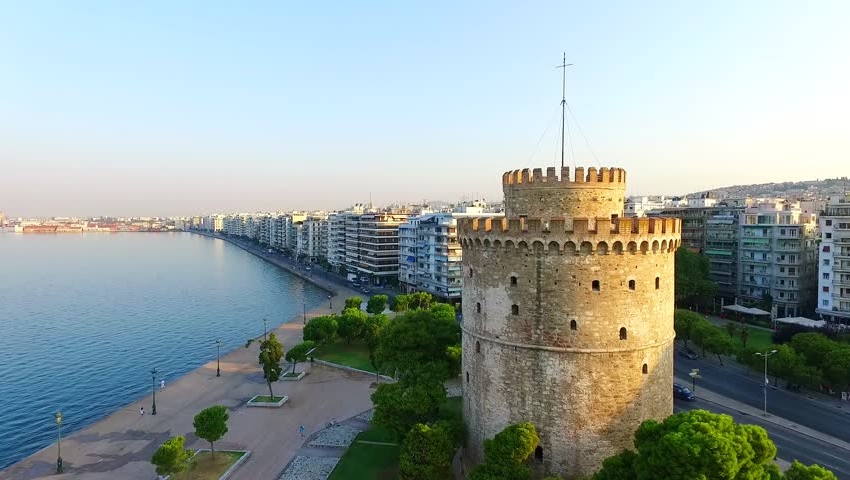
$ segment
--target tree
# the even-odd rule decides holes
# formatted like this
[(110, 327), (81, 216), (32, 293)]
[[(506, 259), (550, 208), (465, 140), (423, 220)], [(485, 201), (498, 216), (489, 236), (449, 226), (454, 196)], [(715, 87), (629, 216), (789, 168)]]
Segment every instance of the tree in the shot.
[(271, 333), (268, 339), (260, 343), (260, 349), (259, 362), (262, 366), (264, 374), (269, 390), (272, 401), (274, 401), (274, 397), (272, 387), (272, 383), (279, 380), (282, 370), (280, 363), (283, 356), (283, 346), (276, 338), (275, 334)]
[(338, 327), (338, 323), (336, 315), (326, 315), (312, 318), (303, 328), (303, 339), (314, 341), (317, 345), (322, 345), (330, 343), (334, 341)]
[(387, 295), (375, 295), (370, 297), (367, 303), (366, 311), (371, 314), (375, 315), (382, 314), (386, 307), (388, 300)]
[(376, 314), (368, 317), (362, 331), (362, 338), (367, 347), (369, 354), (369, 360), (376, 372), (376, 378), (378, 374), (379, 367), (375, 353), (378, 347), (380, 335), (384, 328), (389, 322), (389, 317), (383, 314)]
[(484, 451), (484, 462), (471, 471), (470, 480), (488, 480), (492, 479), (515, 480), (525, 480), (531, 478), (531, 470), (525, 463), (541, 442), (532, 423), (525, 422), (508, 426), (492, 439), (485, 440)]
[(184, 436), (177, 436), (171, 438), (162, 444), (156, 451), (152, 457), (151, 463), (156, 466), (156, 473), (161, 476), (172, 475), (184, 470), (189, 459), (192, 455), (192, 451), (184, 448), (185, 440)]
[(198, 437), (208, 441), (214, 456), (215, 452), (214, 447), (214, 442), (222, 438), (228, 431), (227, 423), (229, 415), (226, 407), (219, 405), (206, 408), (197, 414), (194, 418), (193, 425), (195, 429), (195, 433)]
[(433, 427), (419, 423), (414, 425), (405, 437), (401, 445), (401, 450), (399, 458), (399, 480), (427, 480), (452, 478), (452, 461), (455, 449), (455, 443), (447, 426), (443, 422), (439, 422)]
[(726, 323), (724, 327), (730, 338), (730, 339), (734, 339), (734, 338), (738, 331), (738, 325), (734, 322), (731, 321)]
[(677, 339), (681, 339), (684, 343), (685, 348), (688, 348), (688, 341), (694, 339), (695, 334), (701, 325), (709, 322), (696, 312), (684, 309), (676, 309), (674, 313), (674, 328)]
[(389, 430), (396, 438), (403, 439), (415, 424), (420, 423), (426, 424), (436, 419), (439, 413), (439, 408), (446, 400), (446, 392), (441, 375), (421, 371), (414, 375), (403, 377), (399, 382), (379, 385), (371, 397), (375, 410), (372, 422)]
[(615, 455), (604, 460), (602, 466), (601, 470), (594, 475), (593, 480), (636, 480), (635, 465), (637, 454), (631, 450), (625, 450), (619, 454)]
[[(637, 452), (631, 459), (628, 454), (620, 454), (616, 460), (605, 460), (602, 469), (595, 475), (596, 480), (619, 478), (646, 480), (661, 478), (668, 480), (719, 479), (741, 480), (778, 478), (778, 469), (773, 462), (777, 449), (763, 428), (753, 425), (737, 425), (731, 416), (714, 414), (704, 410), (693, 410), (668, 416), (662, 423), (651, 419), (643, 422), (636, 432), (634, 444)], [(631, 476), (627, 472), (629, 464), (633, 467)]]
[(830, 471), (818, 465), (806, 466), (795, 460), (790, 467), (785, 473), (785, 480), (837, 480), (837, 477)]
[(703, 340), (703, 349), (716, 355), (722, 367), (723, 365), (722, 355), (729, 355), (735, 352), (735, 346), (733, 340), (726, 335), (719, 328), (713, 327), (708, 335)]
[(304, 362), (306, 361), (308, 352), (314, 348), (314, 342), (309, 340), (298, 344), (290, 349), (285, 356), (285, 360), (292, 363), (292, 374), (296, 374), (296, 367), (297, 363)]
[(837, 348), (841, 345), (832, 341), (824, 335), (820, 333), (802, 333), (794, 336), (791, 341), (791, 347), (805, 358), (805, 364), (825, 370), (826, 365), (825, 361), (829, 353)]
[(850, 347), (846, 347), (837, 348), (831, 351), (825, 356), (824, 361), (823, 372), (825, 379), (842, 390), (850, 383)]
[(460, 344), (460, 328), (454, 319), (436, 318), (429, 310), (417, 310), (400, 315), (384, 327), (379, 339), (379, 343), (376, 353), (378, 362), (383, 368), (398, 371), (403, 375), (416, 369), (441, 370), (445, 380), (449, 378), (452, 369), (447, 347)]
[(358, 296), (353, 296), (346, 299), (344, 309), (355, 309), (359, 310), (361, 308), (363, 300)]
[(748, 325), (747, 324), (743, 324), (739, 330), (739, 336), (740, 336), (743, 348), (746, 349), (750, 333), (750, 329)]
[(337, 322), (338, 324), (337, 334), (345, 339), (349, 345), (353, 339), (361, 336), (362, 330), (366, 324), (367, 314), (360, 309), (350, 308), (346, 308), (338, 318)]
[(391, 306), (391, 310), (394, 312), (406, 312), (409, 308), (410, 296), (405, 294), (401, 295), (394, 296)]
[(434, 317), (442, 319), (447, 320), (457, 321), (457, 316), (455, 308), (452, 305), (443, 303), (436, 303), (431, 306), (430, 310)]
[[(799, 369), (803, 365), (799, 355), (788, 345), (772, 345), (767, 351), (773, 350), (777, 351), (768, 358), (769, 366), (769, 372), (773, 374), (775, 382), (778, 384), (777, 377), (782, 377), (788, 379), (794, 376)], [(761, 365), (763, 366), (763, 357), (758, 358), (762, 361)]]
[(429, 293), (425, 292), (416, 292), (409, 295), (409, 309), (414, 310), (426, 310), (430, 309), (431, 304), (433, 300), (433, 296)]
[(449, 378), (457, 377), (461, 373), (462, 367), (462, 346), (460, 344), (447, 347), (446, 355), (447, 357), (448, 374)]
[(694, 253), (683, 247), (679, 247), (675, 254), (675, 298), (677, 303), (687, 303), (696, 304), (713, 297), (717, 291), (717, 284), (710, 279), (710, 261), (705, 255)]

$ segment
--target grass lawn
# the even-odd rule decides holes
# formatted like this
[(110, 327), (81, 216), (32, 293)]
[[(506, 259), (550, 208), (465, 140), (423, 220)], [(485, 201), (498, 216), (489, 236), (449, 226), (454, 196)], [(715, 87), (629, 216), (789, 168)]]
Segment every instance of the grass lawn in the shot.
[(246, 453), (242, 452), (219, 451), (213, 456), (211, 452), (205, 451), (197, 454), (192, 460), (193, 465), (190, 469), (171, 476), (171, 480), (216, 480), (222, 475)]
[(284, 396), (282, 395), (278, 395), (273, 398), (270, 396), (260, 395), (253, 399), (253, 402), (264, 402), (275, 403), (280, 401)]
[(380, 427), (375, 427), (358, 435), (355, 440), (342, 457), (330, 476), (327, 480), (393, 480), (398, 478), (398, 462), (400, 447), (396, 445), (381, 445), (358, 443), (358, 440), (362, 440), (380, 442), (395, 443), (391, 435)]
[(335, 343), (318, 347), (315, 353), (315, 358), (375, 373), (374, 369), (369, 359), (368, 350), (362, 341), (354, 341), (349, 345), (343, 340), (339, 340)]
[[(766, 348), (773, 344), (772, 336), (772, 332), (759, 329), (755, 329), (751, 328), (749, 331), (749, 335), (747, 345), (749, 347), (762, 348)], [(738, 348), (742, 348), (743, 344), (739, 335), (735, 335), (733, 339)]]
[[(381, 427), (376, 426), (360, 434), (341, 458), (328, 480), (394, 480), (398, 478), (398, 463), (400, 451), (400, 446), (381, 445), (358, 443), (358, 440), (377, 442), (396, 443), (391, 433)], [(441, 408), (441, 417), (446, 418), (461, 416), (462, 402), (460, 397), (451, 397)]]

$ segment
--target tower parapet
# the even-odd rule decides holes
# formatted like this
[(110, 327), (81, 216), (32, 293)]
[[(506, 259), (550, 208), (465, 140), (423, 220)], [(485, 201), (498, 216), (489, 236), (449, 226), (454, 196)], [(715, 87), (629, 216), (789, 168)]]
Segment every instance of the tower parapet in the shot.
[(563, 167), (558, 177), (555, 167), (548, 167), (544, 176), (542, 168), (516, 170), (503, 173), (502, 179), (506, 216), (570, 217), (579, 216), (605, 217), (622, 216), (625, 195), (626, 179), (626, 170), (619, 168), (578, 167), (571, 177), (570, 167)]

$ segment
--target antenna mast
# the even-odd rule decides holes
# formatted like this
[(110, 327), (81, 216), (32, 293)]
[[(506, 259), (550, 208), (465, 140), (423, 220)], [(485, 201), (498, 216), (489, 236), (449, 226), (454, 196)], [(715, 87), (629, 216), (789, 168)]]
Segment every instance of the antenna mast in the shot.
[(561, 139), (561, 168), (564, 169), (564, 159), (565, 137), (565, 124), (566, 120), (565, 113), (566, 104), (565, 95), (565, 87), (566, 67), (574, 65), (572, 64), (566, 64), (566, 56), (564, 51), (562, 64), (556, 67), (563, 69), (562, 82), (562, 98), (561, 102), (562, 112)]

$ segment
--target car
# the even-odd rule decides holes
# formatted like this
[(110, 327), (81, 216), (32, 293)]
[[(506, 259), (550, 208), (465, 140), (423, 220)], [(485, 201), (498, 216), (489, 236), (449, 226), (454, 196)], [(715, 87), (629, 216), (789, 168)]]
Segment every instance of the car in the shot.
[(685, 400), (689, 401), (693, 401), (695, 398), (695, 394), (691, 390), (684, 386), (679, 384), (673, 383), (673, 392), (675, 397)]
[(679, 351), (679, 355), (694, 360), (699, 358), (699, 355), (695, 352), (689, 349), (680, 349)]

